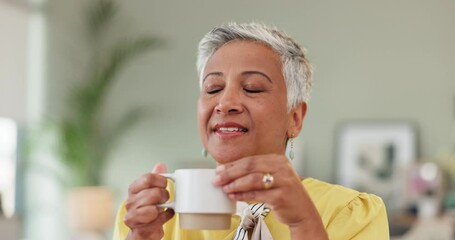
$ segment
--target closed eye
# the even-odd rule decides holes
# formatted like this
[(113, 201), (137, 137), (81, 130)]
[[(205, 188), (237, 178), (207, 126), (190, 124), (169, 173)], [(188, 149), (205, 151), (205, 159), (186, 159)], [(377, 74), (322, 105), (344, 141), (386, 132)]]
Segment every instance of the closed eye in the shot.
[(220, 88), (216, 88), (218, 89), (211, 89), (206, 91), (207, 94), (214, 94), (219, 92), (223, 89)]
[(260, 89), (252, 89), (244, 88), (244, 92), (245, 91), (248, 93), (260, 93), (264, 91)]

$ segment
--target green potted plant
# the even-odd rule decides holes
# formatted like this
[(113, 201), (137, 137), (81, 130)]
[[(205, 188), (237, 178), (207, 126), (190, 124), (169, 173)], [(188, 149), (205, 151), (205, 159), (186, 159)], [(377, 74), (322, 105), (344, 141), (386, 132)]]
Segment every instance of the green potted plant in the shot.
[(148, 36), (130, 37), (116, 41), (108, 40), (112, 44), (106, 43), (107, 39), (105, 35), (119, 9), (118, 5), (113, 0), (97, 0), (90, 2), (91, 6), (87, 10), (86, 16), (87, 24), (88, 45), (91, 55), (89, 59), (90, 63), (87, 73), (83, 75), (85, 79), (69, 93), (65, 108), (70, 110), (56, 121), (57, 145), (58, 158), (69, 170), (71, 177), (69, 182), (72, 187), (69, 193), (69, 216), (72, 229), (78, 232), (94, 232), (102, 230), (110, 224), (111, 217), (105, 215), (111, 212), (112, 198), (108, 189), (102, 188), (102, 177), (109, 158), (109, 152), (128, 129), (135, 125), (145, 113), (144, 109), (139, 107), (132, 109), (117, 120), (114, 126), (107, 128), (102, 121), (102, 110), (109, 91), (118, 78), (119, 73), (124, 69), (126, 65), (139, 56), (157, 47), (160, 43), (159, 39)]
[(100, 185), (102, 174), (108, 160), (108, 153), (126, 131), (132, 127), (144, 115), (145, 110), (139, 107), (132, 109), (125, 114), (110, 128), (106, 128), (102, 121), (102, 110), (107, 96), (111, 87), (118, 79), (118, 75), (125, 67), (129, 63), (140, 55), (145, 53), (159, 45), (160, 41), (156, 37), (144, 36), (134, 38), (130, 37), (117, 41), (106, 47), (104, 34), (118, 10), (116, 3), (111, 0), (96, 0), (88, 10), (86, 15), (89, 44), (91, 54), (89, 68), (84, 80), (79, 86), (75, 86), (69, 94), (67, 102), (68, 113), (57, 120), (58, 146), (57, 150), (59, 157), (70, 170), (74, 178), (73, 184), (81, 186), (94, 185)]

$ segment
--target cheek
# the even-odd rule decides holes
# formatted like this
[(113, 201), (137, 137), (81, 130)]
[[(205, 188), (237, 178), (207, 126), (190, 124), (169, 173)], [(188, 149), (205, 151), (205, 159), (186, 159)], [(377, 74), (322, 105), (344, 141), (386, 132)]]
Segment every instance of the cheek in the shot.
[(262, 108), (257, 118), (261, 118), (254, 121), (260, 123), (263, 128), (268, 129), (267, 134), (275, 133), (274, 129), (278, 130), (279, 134), (286, 130), (289, 121), (288, 119), (287, 106), (284, 104), (277, 104), (277, 102), (270, 102), (264, 106), (268, 106), (269, 107)]
[(199, 131), (202, 138), (203, 134), (207, 131), (207, 124), (208, 122), (212, 111), (210, 110), (210, 106), (204, 101), (200, 99), (198, 101), (197, 111), (197, 115), (198, 121)]

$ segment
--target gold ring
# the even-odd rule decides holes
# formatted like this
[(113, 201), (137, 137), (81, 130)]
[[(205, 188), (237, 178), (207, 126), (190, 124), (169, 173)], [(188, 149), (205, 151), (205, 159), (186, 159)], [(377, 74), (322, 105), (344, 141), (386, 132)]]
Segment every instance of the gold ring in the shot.
[(264, 188), (267, 189), (271, 188), (273, 186), (274, 178), (270, 173), (265, 173), (262, 179), (262, 180)]

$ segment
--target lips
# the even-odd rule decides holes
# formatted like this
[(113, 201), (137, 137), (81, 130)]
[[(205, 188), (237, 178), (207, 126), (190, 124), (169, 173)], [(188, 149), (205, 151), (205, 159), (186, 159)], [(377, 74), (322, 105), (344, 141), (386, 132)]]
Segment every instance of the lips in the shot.
[(227, 127), (223, 127), (219, 128), (215, 131), (224, 132), (245, 132), (249, 131), (245, 128), (228, 127)]
[(244, 134), (248, 132), (248, 128), (245, 127), (240, 124), (232, 122), (228, 122), (226, 123), (220, 123), (215, 125), (213, 129), (214, 132), (220, 137), (226, 139), (233, 138), (244, 135)]

